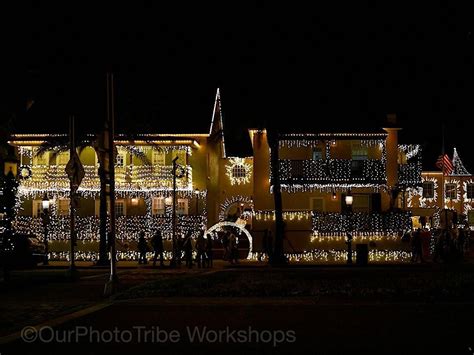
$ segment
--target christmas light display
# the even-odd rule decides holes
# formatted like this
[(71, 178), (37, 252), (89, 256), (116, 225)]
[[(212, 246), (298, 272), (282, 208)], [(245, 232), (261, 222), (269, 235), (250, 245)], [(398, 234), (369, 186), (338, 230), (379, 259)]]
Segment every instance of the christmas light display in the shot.
[(457, 152), (457, 148), (454, 148), (453, 155), (453, 160), (452, 160), (454, 168), (452, 173), (451, 174), (451, 175), (456, 176), (469, 176), (471, 175), (464, 166)]
[(415, 198), (418, 198), (418, 206), (423, 208), (432, 207), (429, 205), (437, 203), (438, 193), (437, 191), (438, 187), (438, 180), (434, 177), (422, 177), (422, 184), (426, 182), (433, 183), (433, 197), (431, 198), (423, 196), (423, 187), (421, 186), (411, 187), (407, 189), (407, 201), (408, 207), (415, 207)]
[(239, 224), (234, 222), (226, 221), (222, 221), (214, 225), (206, 231), (206, 234), (210, 234), (214, 239), (217, 239), (217, 233), (224, 230), (229, 228), (233, 228), (237, 230), (238, 234), (240, 235), (244, 234), (248, 239), (249, 243), (249, 253), (247, 258), (251, 260), (253, 253), (253, 240), (252, 236), (249, 231), (245, 227), (245, 225)]
[(456, 185), (455, 189), (455, 193), (456, 197), (452, 198), (448, 196), (445, 193), (445, 208), (451, 208), (453, 203), (456, 203), (460, 201), (461, 197), (461, 193), (460, 186), (461, 188), (460, 181), (461, 180), (451, 178), (446, 180), (445, 181), (444, 191), (447, 191), (446, 185), (451, 184), (452, 184)]
[(252, 168), (252, 164), (247, 163), (244, 158), (232, 157), (228, 159), (228, 163), (226, 166), (226, 174), (230, 180), (231, 185), (238, 185), (242, 184), (249, 183), (251, 179)]
[[(168, 212), (167, 215), (159, 215), (151, 216), (148, 214), (144, 216), (119, 216), (116, 220), (116, 238), (120, 241), (129, 241), (137, 239), (139, 232), (144, 231), (147, 238), (151, 238), (155, 230), (159, 229), (162, 233), (164, 239), (171, 239), (172, 235), (172, 220), (171, 216)], [(68, 216), (57, 216), (56, 204), (51, 204), (50, 222), (48, 229), (48, 239), (58, 241), (66, 241), (70, 239), (70, 224)], [(81, 217), (77, 216), (76, 221), (77, 241), (95, 241), (99, 240), (99, 218), (95, 216)], [(183, 235), (190, 231), (195, 235), (206, 225), (206, 217), (201, 215), (197, 216), (191, 215), (177, 215), (177, 231), (179, 235)], [(30, 233), (40, 236), (44, 234), (43, 225), (42, 221), (40, 217), (18, 216), (14, 222), (14, 228), (19, 233)]]
[(399, 164), (398, 175), (398, 179), (399, 185), (406, 187), (416, 187), (421, 185), (422, 181), (421, 172), (422, 174), (422, 150), (420, 145), (399, 145), (398, 148), (400, 153), (406, 156), (406, 164)]
[(239, 195), (238, 195), (227, 198), (226, 198), (222, 204), (220, 206), (219, 217), (219, 221), (224, 221), (226, 217), (228, 211), (231, 206), (237, 203), (241, 203), (242, 204), (247, 205), (248, 208), (253, 209), (253, 201), (251, 197)]
[(312, 223), (313, 235), (317, 237), (322, 236), (341, 236), (348, 232), (354, 235), (365, 236), (380, 234), (388, 236), (398, 236), (398, 232), (412, 230), (411, 211), (395, 212), (390, 212), (382, 214), (376, 213), (371, 213), (357, 212), (346, 214), (342, 213), (324, 212), (320, 212), (312, 211)]
[(468, 189), (468, 185), (472, 185), (474, 184), (474, 180), (470, 179), (463, 182), (463, 192), (464, 190), (463, 198), (464, 204), (463, 208), (464, 214), (465, 214), (469, 213), (467, 212), (473, 209), (474, 198), (468, 198), (468, 194), (467, 193)]
[[(338, 184), (336, 183), (331, 183), (329, 184), (281, 184), (281, 190), (285, 192), (292, 193), (319, 192), (325, 192), (329, 193), (334, 192), (346, 192), (352, 188), (365, 188), (375, 192), (388, 191), (387, 185), (370, 184), (352, 183), (343, 184), (343, 183)], [(273, 186), (270, 186), (270, 192), (273, 192)]]
[[(283, 211), (283, 219), (289, 221), (297, 220), (298, 221), (306, 219), (311, 219), (312, 215), (311, 211)], [(255, 210), (253, 213), (253, 217), (258, 221), (275, 221), (275, 210)]]
[[(339, 263), (346, 263), (347, 259), (347, 250), (327, 249), (312, 249), (314, 250), (285, 254), (290, 262), (304, 263), (305, 262), (315, 263), (319, 262), (326, 263), (330, 262)], [(411, 258), (411, 253), (403, 250), (369, 250), (369, 262), (409, 262)], [(261, 256), (254, 252), (250, 260), (257, 260)], [(357, 255), (356, 251), (353, 251), (353, 258)], [(261, 260), (266, 260), (263, 256)]]
[(291, 184), (311, 184), (326, 185), (330, 183), (363, 184), (381, 185), (386, 184), (386, 178), (385, 165), (382, 160), (375, 159), (371, 159), (360, 161), (362, 165), (362, 170), (360, 175), (353, 172), (351, 159), (329, 159), (327, 160), (280, 160), (280, 179), (282, 183)]

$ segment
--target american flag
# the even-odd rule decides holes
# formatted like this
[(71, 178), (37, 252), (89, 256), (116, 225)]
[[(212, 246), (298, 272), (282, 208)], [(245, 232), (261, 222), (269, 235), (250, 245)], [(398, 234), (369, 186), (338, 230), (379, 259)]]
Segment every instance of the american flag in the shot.
[(444, 155), (440, 155), (436, 163), (436, 166), (441, 170), (442, 170), (444, 175), (449, 175), (453, 172), (454, 168), (453, 164), (447, 154), (442, 154)]

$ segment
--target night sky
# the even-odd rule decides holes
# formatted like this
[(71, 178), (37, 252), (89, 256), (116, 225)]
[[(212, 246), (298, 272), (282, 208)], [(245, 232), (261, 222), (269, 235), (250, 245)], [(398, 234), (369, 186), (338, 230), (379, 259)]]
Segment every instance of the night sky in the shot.
[[(446, 150), (451, 156), (453, 146), (457, 146), (468, 170), (474, 171), (470, 142), (472, 131), (468, 123), (474, 116), (474, 69), (473, 22), (468, 8), (436, 4), (425, 7), (380, 4), (373, 1), (349, 6), (342, 3), (311, 8), (293, 7), (289, 1), (282, 7), (267, 6), (245, 7), (240, 2), (231, 8), (223, 8), (222, 2), (210, 8), (181, 4), (176, 8), (165, 8), (158, 2), (149, 2), (141, 9), (122, 8), (110, 10), (83, 7), (69, 8), (24, 7), (18, 11), (5, 12), (1, 32), (3, 55), (0, 84), (2, 91), (0, 98), (2, 123), (12, 116), (14, 131), (29, 132), (66, 130), (68, 114), (76, 115), (81, 129), (93, 130), (105, 117), (105, 71), (114, 70), (117, 84), (117, 125), (119, 131), (141, 132), (208, 131), (216, 88), (221, 87), (224, 118), (229, 140), (238, 145), (249, 127), (261, 127), (280, 120), (291, 130), (312, 131), (348, 128), (382, 127), (386, 113), (396, 113), (404, 130), (401, 135), (401, 142), (424, 144), (425, 169), (434, 169), (434, 163), (441, 150), (441, 125), (446, 124)], [(27, 112), (26, 105), (30, 99), (35, 101)]]

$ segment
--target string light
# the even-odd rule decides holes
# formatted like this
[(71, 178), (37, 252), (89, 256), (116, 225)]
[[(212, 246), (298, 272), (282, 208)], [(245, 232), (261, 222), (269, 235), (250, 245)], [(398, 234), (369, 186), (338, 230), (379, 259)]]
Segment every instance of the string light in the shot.
[(237, 184), (237, 185), (249, 183), (251, 179), (252, 168), (252, 164), (247, 163), (245, 158), (232, 157), (228, 159), (228, 163), (226, 166), (226, 174), (230, 180), (232, 186), (233, 185)]
[(226, 217), (229, 207), (237, 203), (248, 205), (250, 209), (253, 209), (253, 201), (251, 197), (239, 195), (238, 195), (227, 198), (226, 198), (222, 204), (220, 206), (219, 217), (219, 221), (224, 221)]

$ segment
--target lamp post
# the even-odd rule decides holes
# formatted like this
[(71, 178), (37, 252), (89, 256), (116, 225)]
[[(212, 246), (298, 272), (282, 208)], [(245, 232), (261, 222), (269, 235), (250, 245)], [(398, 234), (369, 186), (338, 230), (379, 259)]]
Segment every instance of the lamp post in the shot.
[(352, 240), (353, 238), (351, 233), (352, 223), (352, 211), (353, 197), (351, 194), (350, 189), (345, 197), (345, 201), (346, 205), (348, 208), (349, 228), (349, 232), (346, 233), (346, 235), (347, 241), (346, 239), (348, 257), (347, 260), (347, 264), (352, 264)]
[(43, 199), (42, 202), (42, 207), (43, 211), (42, 216), (44, 235), (44, 239), (45, 253), (43, 261), (43, 265), (47, 265), (49, 264), (48, 259), (49, 257), (48, 252), (49, 254), (48, 241), (48, 236), (49, 214), (50, 202), (46, 194), (45, 194)]

